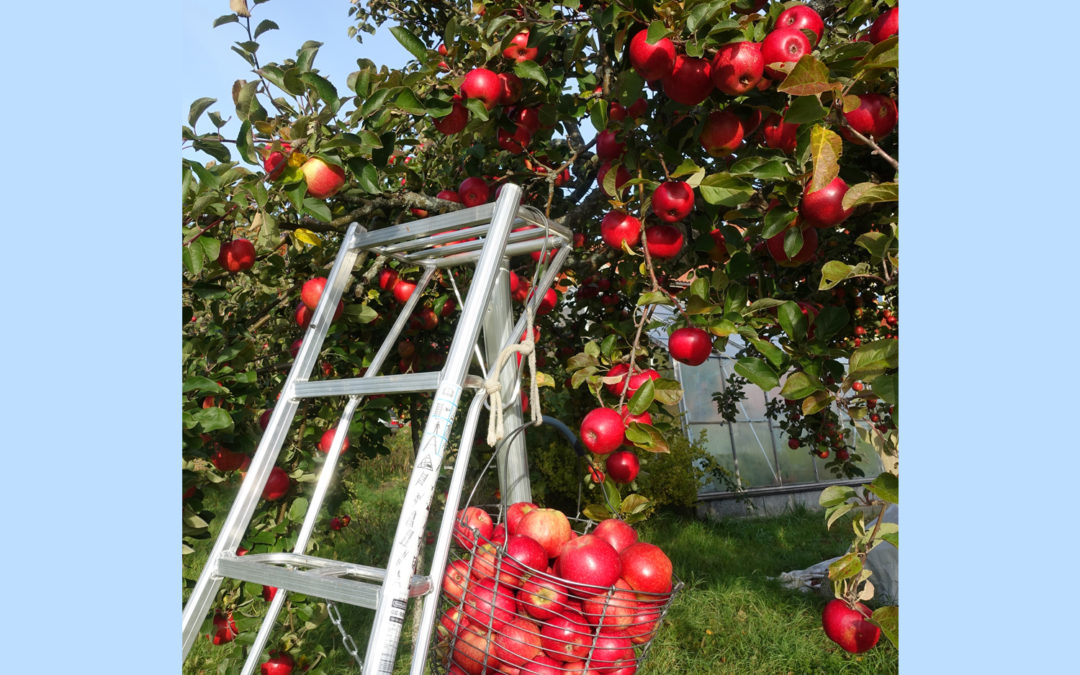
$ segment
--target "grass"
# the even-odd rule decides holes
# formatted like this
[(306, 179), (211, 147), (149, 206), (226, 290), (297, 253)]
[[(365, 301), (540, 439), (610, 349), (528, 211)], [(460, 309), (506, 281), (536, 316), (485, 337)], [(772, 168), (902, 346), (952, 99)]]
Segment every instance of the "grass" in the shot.
[[(638, 527), (640, 539), (660, 545), (672, 560), (674, 569), (685, 585), (675, 600), (638, 673), (644, 675), (859, 673), (876, 674), (898, 672), (898, 652), (883, 638), (876, 648), (857, 657), (846, 653), (825, 637), (819, 621), (825, 598), (786, 589), (770, 579), (785, 571), (801, 569), (842, 553), (846, 547), (846, 527), (826, 531), (821, 513), (799, 510), (778, 517), (705, 521), (683, 514), (659, 513)], [(402, 457), (395, 454), (364, 461), (345, 483), (351, 496), (338, 509), (352, 516), (351, 526), (317, 543), (315, 554), (384, 567), (407, 481)], [(273, 648), (284, 631), (295, 637), (286, 646), (295, 657), (303, 657), (313, 675), (331, 675), (359, 672), (322, 605), (312, 617), (294, 617), (294, 625), (277, 628), (270, 641)], [(204, 638), (198, 640), (184, 666), (184, 674), (239, 673), (245, 647), (253, 638), (266, 603), (254, 598), (238, 613), (241, 635), (234, 643), (215, 647)], [(343, 622), (363, 653), (373, 611), (340, 605)], [(413, 618), (407, 617), (395, 674), (407, 674)], [(248, 584), (248, 595), (258, 592)]]

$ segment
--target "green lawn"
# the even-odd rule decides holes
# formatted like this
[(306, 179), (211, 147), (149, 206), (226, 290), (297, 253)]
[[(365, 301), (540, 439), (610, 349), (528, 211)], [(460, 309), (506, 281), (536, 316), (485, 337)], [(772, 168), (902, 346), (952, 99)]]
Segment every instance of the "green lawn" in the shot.
[[(685, 582), (638, 673), (642, 675), (750, 673), (892, 673), (898, 671), (898, 653), (884, 638), (876, 648), (860, 656), (851, 656), (829, 641), (821, 630), (820, 613), (825, 601), (822, 597), (788, 590), (768, 579), (788, 570), (801, 569), (844, 552), (848, 528), (842, 526), (826, 531), (821, 513), (799, 511), (777, 517), (704, 522), (686, 514), (660, 513), (638, 527), (642, 539), (660, 545), (671, 557), (676, 574)], [(339, 511), (351, 514), (353, 523), (314, 553), (339, 558), (344, 551), (354, 551), (356, 562), (384, 565), (404, 491), (405, 479), (401, 471), (391, 471), (390, 457), (372, 460), (348, 482), (354, 498), (341, 504)], [(292, 655), (305, 658), (312, 674), (334, 675), (357, 672), (333, 624), (321, 613), (297, 619), (291, 629), (302, 633), (302, 641), (289, 645)], [(250, 644), (264, 603), (257, 598), (245, 607), (246, 617), (238, 617), (242, 634), (235, 642), (217, 647), (200, 638), (185, 665), (184, 673), (239, 673), (245, 644)], [(342, 606), (343, 621), (363, 652), (372, 611)], [(411, 619), (407, 622), (396, 673), (407, 673)]]

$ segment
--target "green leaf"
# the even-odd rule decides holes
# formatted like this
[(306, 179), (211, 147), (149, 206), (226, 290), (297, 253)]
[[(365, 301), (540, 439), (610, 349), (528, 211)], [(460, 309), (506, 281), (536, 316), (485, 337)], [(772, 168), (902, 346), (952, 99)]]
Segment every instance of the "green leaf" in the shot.
[[(808, 326), (808, 320), (797, 303), (789, 301), (779, 307), (777, 311), (777, 316), (781, 327), (788, 336), (797, 342), (799, 342), (805, 339)], [(801, 396), (788, 396), (788, 398), (801, 398)]]
[(819, 496), (819, 505), (826, 508), (838, 505), (846, 502), (856, 496), (854, 489), (848, 486), (834, 485), (824, 489)]
[(819, 290), (828, 290), (847, 278), (863, 275), (869, 272), (869, 266), (865, 263), (860, 263), (854, 267), (836, 260), (825, 263), (821, 270), (821, 280), (819, 284)]
[(713, 2), (700, 4), (694, 7), (689, 13), (686, 25), (687, 29), (691, 32), (697, 31), (698, 27), (708, 23), (711, 18), (720, 10), (722, 3), (715, 1)]
[(873, 46), (855, 67), (855, 75), (861, 74), (866, 71), (877, 69), (893, 69), (898, 68), (898, 36), (893, 36)]
[(297, 54), (296, 67), (300, 73), (308, 72), (311, 69), (313, 62), (322, 43), (315, 41), (306, 41)]
[(882, 632), (893, 645), (895, 648), (899, 649), (898, 638), (898, 606), (893, 605), (878, 608), (873, 611), (871, 619), (874, 623), (880, 627)]
[(374, 165), (369, 161), (360, 157), (352, 157), (347, 160), (347, 164), (351, 172), (356, 178), (358, 184), (362, 189), (371, 194), (377, 194), (381, 192), (381, 188), (378, 185), (378, 172)]
[(288, 513), (288, 519), (295, 522), (301, 520), (305, 517), (308, 507), (308, 499), (304, 497), (297, 497), (290, 506)]
[(478, 99), (473, 99), (467, 99), (465, 102), (466, 107), (470, 114), (470, 119), (474, 116), (482, 121), (489, 121), (489, 112), (482, 102)]
[(239, 133), (236, 140), (237, 149), (243, 159), (249, 163), (258, 165), (260, 162), (254, 146), (251, 122), (245, 120), (241, 125)]
[(300, 80), (306, 84), (314, 88), (320, 99), (329, 105), (334, 106), (338, 104), (338, 96), (337, 91), (333, 84), (319, 75), (313, 72), (305, 72), (300, 75)]
[(848, 553), (830, 565), (828, 575), (829, 579), (833, 581), (837, 581), (854, 577), (860, 574), (863, 568), (862, 562), (856, 553)]
[(304, 199), (303, 204), (303, 210), (318, 220), (325, 222), (330, 222), (332, 218), (331, 212), (329, 207), (324, 201), (309, 197)]
[(898, 374), (884, 374), (868, 380), (874, 393), (889, 404), (896, 404), (898, 401)]
[(229, 14), (217, 17), (214, 21), (212, 27), (214, 28), (230, 23), (239, 23), (239, 17), (235, 14)]
[(420, 102), (412, 91), (408, 89), (402, 89), (395, 100), (395, 106), (407, 112), (417, 115), (422, 115), (426, 114), (426, 107)]
[(898, 504), (898, 476), (887, 472), (882, 472), (866, 487), (872, 492), (881, 499), (892, 504)]
[(843, 88), (839, 82), (830, 82), (828, 67), (819, 61), (812, 54), (804, 54), (788, 75), (777, 87), (778, 91), (797, 97), (818, 95), (827, 91), (837, 91)]
[(379, 314), (366, 303), (359, 304), (351, 303), (346, 306), (345, 313), (361, 324), (366, 324), (371, 322), (378, 318)]
[(230, 152), (226, 146), (217, 140), (207, 140), (205, 137), (193, 142), (193, 149), (205, 152), (220, 162), (228, 162), (231, 158)]
[(683, 391), (681, 385), (676, 381), (662, 378), (657, 380), (651, 380), (654, 390), (654, 396), (656, 401), (665, 406), (675, 405), (683, 398)]
[(202, 393), (207, 392), (217, 393), (229, 391), (212, 379), (200, 376), (192, 376), (185, 379), (181, 390), (185, 393), (193, 391)]
[(862, 346), (852, 353), (849, 363), (849, 377), (853, 379), (859, 379), (851, 374), (871, 370), (894, 368), (898, 366), (898, 341), (889, 339), (875, 341)]
[(749, 175), (761, 179), (774, 179), (791, 177), (791, 173), (784, 161), (779, 159), (754, 156), (739, 159), (729, 168), (729, 172), (736, 175)]
[(852, 510), (855, 505), (851, 503), (844, 503), (830, 509), (827, 515), (826, 525), (827, 529), (831, 529), (831, 526), (841, 517)]
[(649, 291), (641, 294), (636, 303), (638, 306), (655, 304), (658, 305), (672, 305), (674, 304), (670, 297), (666, 292), (660, 291)]
[(211, 407), (194, 412), (193, 417), (197, 422), (202, 432), (210, 432), (219, 430), (230, 429), (233, 427), (233, 421), (228, 412), (221, 408), (217, 407)]
[(846, 210), (862, 204), (866, 204), (898, 201), (898, 184), (894, 182), (877, 184), (870, 182), (865, 182), (850, 186), (842, 199), (842, 208)]
[(661, 39), (671, 34), (671, 32), (660, 19), (652, 21), (649, 26), (646, 38), (646, 43), (650, 45), (654, 45)]
[(745, 378), (762, 389), (767, 391), (777, 387), (779, 383), (779, 379), (775, 370), (764, 361), (760, 359), (752, 357), (744, 357), (737, 360), (734, 369), (737, 374)]
[(423, 43), (411, 32), (407, 29), (401, 26), (395, 26), (390, 28), (391, 33), (403, 47), (419, 61), (423, 64), (427, 58), (427, 49)]
[(639, 422), (632, 422), (627, 426), (626, 435), (626, 439), (637, 447), (652, 453), (663, 454), (669, 453), (670, 449), (667, 442), (660, 431), (651, 425)]
[(567, 363), (567, 369), (572, 371), (591, 366), (597, 366), (599, 362), (596, 356), (600, 356), (598, 351), (596, 355), (585, 353), (577, 353), (570, 357)]
[(807, 193), (817, 191), (825, 187), (837, 177), (839, 172), (839, 166), (838, 161), (842, 154), (843, 141), (839, 135), (819, 125), (811, 129), (810, 150), (813, 166), (812, 179), (807, 189)]
[(530, 79), (538, 82), (544, 86), (548, 86), (548, 78), (542, 67), (534, 61), (528, 60), (514, 64), (514, 70), (515, 74), (524, 79)]
[(784, 121), (793, 124), (804, 124), (816, 122), (825, 118), (828, 111), (821, 103), (817, 96), (798, 96), (792, 102), (788, 109), (784, 114)]
[(884, 258), (889, 251), (895, 240), (892, 236), (881, 232), (868, 232), (861, 235), (856, 239), (855, 244), (865, 249), (876, 259)]
[(628, 407), (630, 415), (639, 415), (648, 410), (655, 397), (655, 386), (652, 379), (646, 379), (630, 399), (628, 403)]
[(205, 98), (200, 98), (193, 102), (190, 107), (188, 121), (190, 126), (194, 127), (197, 120), (207, 108), (216, 102), (215, 98), (203, 97)]
[(705, 177), (698, 186), (701, 193), (706, 202), (712, 205), (729, 206), (737, 206), (747, 201), (755, 192), (753, 185), (745, 180), (734, 176), (728, 173), (717, 173)]
[(798, 227), (788, 228), (784, 235), (783, 244), (783, 251), (788, 258), (794, 258), (802, 249), (804, 245), (804, 240), (802, 228)]
[(361, 116), (366, 118), (371, 116), (372, 114), (381, 110), (385, 104), (386, 101), (393, 92), (393, 88), (383, 88), (377, 90), (367, 98), (361, 108)]
[(262, 34), (270, 30), (275, 30), (280, 28), (275, 22), (268, 19), (265, 19), (258, 24), (253, 34), (256, 39)]
[(619, 507), (619, 512), (624, 515), (633, 515), (642, 513), (653, 507), (653, 503), (649, 499), (642, 495), (638, 494), (630, 494), (622, 501)]
[(799, 371), (791, 374), (786, 380), (780, 393), (783, 397), (794, 400), (802, 399), (823, 388), (819, 382), (804, 372)]
[(814, 323), (815, 340), (826, 343), (845, 326), (846, 326), (849, 320), (848, 312), (845, 308), (836, 306), (829, 305), (822, 308), (815, 318)]
[(815, 392), (803, 399), (801, 406), (801, 411), (804, 416), (809, 416), (821, 411), (828, 407), (831, 400), (828, 392), (823, 390)]
[(610, 359), (618, 341), (618, 336), (615, 334), (610, 334), (605, 337), (601, 343), (600, 348), (600, 355), (606, 359)]
[(750, 338), (749, 341), (776, 369), (782, 370), (787, 361), (787, 357), (784, 351), (775, 345), (768, 341), (756, 338)]
[(612, 512), (607, 506), (600, 504), (589, 504), (581, 511), (585, 516), (591, 520), (598, 522), (608, 519), (614, 516)]

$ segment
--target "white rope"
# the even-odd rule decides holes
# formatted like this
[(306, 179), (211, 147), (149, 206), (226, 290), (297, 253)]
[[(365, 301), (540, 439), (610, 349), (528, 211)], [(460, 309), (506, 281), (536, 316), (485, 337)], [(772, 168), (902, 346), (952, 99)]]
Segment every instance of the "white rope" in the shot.
[(530, 382), (529, 405), (532, 422), (537, 425), (542, 424), (542, 417), (540, 413), (539, 397), (536, 373), (536, 364), (533, 316), (531, 311), (527, 311), (526, 339), (518, 343), (505, 347), (500, 353), (497, 360), (483, 385), (491, 400), (487, 440), (489, 446), (493, 446), (505, 436), (503, 421), (503, 403), (501, 391), (500, 375), (506, 362), (512, 354), (519, 353), (527, 355)]

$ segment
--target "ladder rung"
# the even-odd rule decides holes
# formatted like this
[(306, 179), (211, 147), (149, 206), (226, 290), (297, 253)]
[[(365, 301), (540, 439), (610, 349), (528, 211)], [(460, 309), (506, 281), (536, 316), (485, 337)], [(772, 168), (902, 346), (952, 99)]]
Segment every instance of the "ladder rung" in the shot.
[[(442, 371), (427, 372), (367, 377), (338, 379), (296, 383), (291, 394), (292, 398), (301, 398), (327, 396), (367, 395), (434, 391), (439, 387)], [(470, 388), (480, 388), (484, 381), (478, 376), (470, 375), (465, 378), (464, 386)]]
[[(270, 586), (315, 597), (373, 609), (377, 606), (378, 598), (385, 575), (384, 569), (293, 553), (279, 552), (275, 553), (222, 556), (219, 562), (218, 569), (221, 576)], [(414, 574), (410, 586), (410, 597), (426, 594), (432, 587), (429, 577)]]

